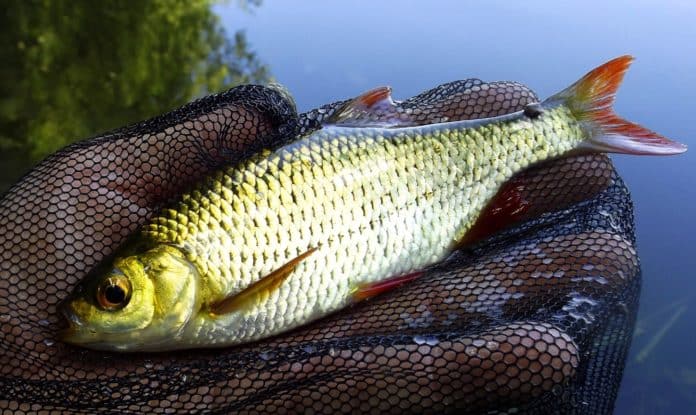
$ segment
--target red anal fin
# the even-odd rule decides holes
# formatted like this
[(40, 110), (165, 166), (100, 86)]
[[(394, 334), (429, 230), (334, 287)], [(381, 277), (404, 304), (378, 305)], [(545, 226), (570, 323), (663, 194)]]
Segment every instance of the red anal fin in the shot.
[(377, 282), (364, 284), (357, 287), (354, 291), (352, 295), (355, 302), (361, 301), (386, 292), (396, 288), (404, 284), (414, 280), (423, 275), (424, 271), (417, 271), (415, 272), (390, 278), (389, 279)]
[(500, 190), (483, 211), (474, 225), (458, 245), (457, 249), (469, 244), (482, 240), (506, 228), (520, 220), (529, 209), (531, 205), (529, 201), (524, 198), (525, 188), (525, 184), (523, 180), (517, 178), (513, 178), (502, 186)]
[(280, 286), (283, 281), (288, 277), (301, 262), (317, 250), (317, 248), (312, 248), (292, 260), (249, 286), (242, 291), (210, 305), (209, 310), (210, 314), (214, 316), (226, 314), (243, 309), (260, 302)]

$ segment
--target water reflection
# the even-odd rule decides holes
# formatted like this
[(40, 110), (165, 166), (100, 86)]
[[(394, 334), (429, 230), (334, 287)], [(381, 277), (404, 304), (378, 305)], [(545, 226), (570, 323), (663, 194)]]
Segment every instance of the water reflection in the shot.
[[(4, 189), (37, 160), (73, 141), (168, 111), (197, 97), (242, 83), (263, 81), (268, 78), (268, 69), (250, 49), (244, 33), (239, 31), (228, 36), (211, 7), (214, 1), (180, 2), (176, 1), (132, 2), (109, 1), (96, 3), (88, 0), (64, 1), (43, 2), (40, 8), (32, 2), (13, 1), (4, 4), (4, 13), (0, 13), (0, 63), (0, 167), (0, 191)], [(247, 9), (259, 6), (260, 0), (238, 2)]]

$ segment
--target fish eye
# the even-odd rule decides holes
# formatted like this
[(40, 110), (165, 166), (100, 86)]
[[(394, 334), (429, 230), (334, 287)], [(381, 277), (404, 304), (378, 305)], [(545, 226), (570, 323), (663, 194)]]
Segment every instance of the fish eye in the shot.
[(129, 281), (124, 275), (116, 275), (105, 279), (98, 285), (96, 297), (99, 305), (102, 309), (109, 311), (116, 311), (126, 306), (130, 300), (131, 290), (131, 286)]

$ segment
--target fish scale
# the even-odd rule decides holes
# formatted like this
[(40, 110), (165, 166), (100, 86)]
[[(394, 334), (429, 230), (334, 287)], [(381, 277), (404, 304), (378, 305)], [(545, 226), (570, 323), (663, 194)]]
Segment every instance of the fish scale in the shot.
[[(632, 58), (624, 56), (600, 66), (574, 84), (541, 103), (528, 103), (524, 110), (494, 117), (419, 125), (393, 103), (388, 87), (372, 90), (334, 110), (324, 125), (278, 149), (262, 151), (244, 162), (215, 173), (169, 208), (154, 217), (130, 242), (119, 249), (111, 265), (97, 269), (67, 300), (63, 309), (71, 324), (63, 338), (70, 342), (111, 350), (165, 350), (238, 344), (282, 333), (419, 276), (418, 271), (443, 259), (464, 242), (478, 217), (499, 191), (503, 194), (503, 225), (527, 205), (513, 189), (501, 190), (511, 177), (532, 164), (576, 151), (612, 152), (661, 155), (682, 153), (686, 147), (616, 116), (611, 110), (614, 94)], [(486, 220), (499, 217), (494, 204)]]
[[(506, 125), (485, 125), (475, 128), (458, 128), (456, 121), (444, 129), (417, 127), (405, 129), (330, 127), (290, 145), (219, 173), (207, 182), (205, 191), (193, 192), (168, 214), (143, 230), (143, 236), (155, 242), (184, 247), (189, 261), (195, 265), (211, 299), (223, 298), (242, 290), (305, 251), (318, 246), (317, 252), (300, 264), (282, 286), (252, 308), (231, 316), (198, 315), (188, 336), (207, 342), (212, 338), (224, 342), (263, 337), (296, 326), (347, 305), (356, 286), (411, 272), (444, 258), (472, 225), (479, 213), (506, 179), (535, 160), (535, 152), (546, 154), (552, 147), (558, 155), (571, 145), (567, 140), (548, 141), (557, 119), (549, 115), (546, 122), (511, 121)], [(183, 236), (179, 229), (187, 225), (188, 232)], [(561, 130), (571, 132), (567, 121)], [(577, 141), (583, 138), (576, 127)]]

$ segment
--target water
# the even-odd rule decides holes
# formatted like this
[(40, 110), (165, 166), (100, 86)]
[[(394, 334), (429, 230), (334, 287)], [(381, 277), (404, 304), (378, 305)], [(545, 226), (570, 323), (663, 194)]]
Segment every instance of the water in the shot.
[[(618, 94), (616, 109), (619, 114), (693, 147), (691, 151), (679, 157), (663, 158), (617, 156), (613, 158), (635, 201), (638, 248), (644, 274), (638, 332), (632, 346), (615, 413), (684, 413), (693, 411), (696, 363), (694, 328), (696, 309), (694, 271), (696, 267), (696, 226), (693, 218), (696, 175), (696, 124), (692, 121), (696, 87), (696, 59), (692, 43), (696, 37), (696, 3), (685, 0), (651, 1), (594, 1), (572, 2), (540, 1), (511, 2), (500, 0), (476, 3), (453, 1), (427, 2), (404, 1), (298, 2), (268, 2), (249, 16), (232, 7), (219, 8), (224, 26), (244, 27), (253, 48), (264, 61), (270, 63), (272, 75), (292, 91), (301, 110), (353, 95), (379, 85), (392, 85), (395, 98), (405, 98), (443, 82), (472, 76), (488, 80), (511, 79), (526, 83), (543, 98), (563, 88), (590, 69), (614, 57), (629, 53), (637, 58)], [(669, 305), (681, 301), (688, 306), (641, 363), (636, 357), (678, 309)]]
[[(392, 85), (395, 98), (405, 98), (444, 82), (471, 77), (493, 80), (509, 79), (524, 82), (544, 97), (560, 90), (590, 69), (614, 57), (628, 53), (637, 57), (619, 93), (616, 112), (674, 139), (692, 145), (692, 151), (679, 157), (661, 158), (614, 156), (615, 162), (635, 201), (638, 247), (644, 273), (639, 320), (617, 404), (617, 413), (686, 413), (694, 410), (696, 379), (696, 341), (693, 334), (696, 315), (696, 285), (694, 281), (696, 226), (692, 217), (696, 177), (696, 126), (692, 120), (696, 88), (696, 63), (693, 42), (696, 37), (696, 3), (686, 0), (585, 1), (562, 5), (553, 0), (516, 2), (502, 0), (474, 3), (455, 1), (424, 2), (406, 1), (354, 1), (339, 3), (310, 0), (299, 2), (267, 2), (247, 13), (230, 1), (214, 9), (229, 34), (243, 27), (251, 49), (275, 78), (291, 90), (301, 111), (335, 100), (350, 97), (379, 85)], [(177, 99), (166, 101), (161, 109), (148, 107), (148, 114), (128, 108), (124, 101), (121, 116), (85, 127), (84, 136), (164, 111), (184, 99), (176, 92)], [(3, 188), (30, 164), (5, 155), (0, 164), (0, 184)], [(106, 114), (114, 112), (112, 108), (93, 112)], [(1, 88), (4, 97), (15, 96)], [(119, 101), (108, 95), (104, 100)]]

